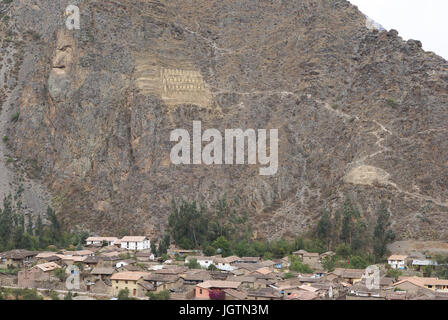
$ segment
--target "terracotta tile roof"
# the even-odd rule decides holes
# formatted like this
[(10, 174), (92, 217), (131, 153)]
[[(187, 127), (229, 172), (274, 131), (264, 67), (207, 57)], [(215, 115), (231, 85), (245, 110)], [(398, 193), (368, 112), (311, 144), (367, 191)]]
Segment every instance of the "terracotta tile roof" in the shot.
[(285, 296), (285, 300), (314, 300), (318, 298), (318, 296), (316, 293), (302, 290), (295, 290), (291, 292), (290, 295)]
[(402, 283), (407, 281), (421, 287), (423, 287), (426, 285), (435, 286), (437, 285), (448, 286), (448, 280), (446, 280), (435, 278), (414, 277), (400, 277), (400, 281), (397, 282), (392, 285), (396, 286), (401, 284)]
[(108, 241), (110, 242), (118, 240), (118, 238), (116, 237), (89, 237), (85, 240), (88, 241)]
[(147, 240), (147, 237), (145, 236), (125, 236), (119, 241), (124, 242), (141, 242)]
[(409, 257), (406, 255), (390, 255), (392, 256), (388, 257), (388, 260), (392, 260), (403, 261), (407, 258)]
[(39, 264), (33, 267), (33, 268), (37, 268), (45, 272), (52, 271), (56, 269), (60, 268), (62, 267), (53, 262), (49, 262), (47, 263)]
[(221, 289), (228, 288), (237, 289), (241, 284), (241, 282), (236, 281), (232, 281), (212, 280), (208, 280), (210, 281), (206, 281), (197, 285), (198, 287), (207, 289), (212, 288), (223, 288)]
[(254, 271), (257, 273), (259, 273), (265, 275), (272, 273), (272, 271), (266, 267), (261, 268)]
[(150, 274), (146, 272), (120, 272), (112, 275), (111, 280), (127, 280), (136, 281)]

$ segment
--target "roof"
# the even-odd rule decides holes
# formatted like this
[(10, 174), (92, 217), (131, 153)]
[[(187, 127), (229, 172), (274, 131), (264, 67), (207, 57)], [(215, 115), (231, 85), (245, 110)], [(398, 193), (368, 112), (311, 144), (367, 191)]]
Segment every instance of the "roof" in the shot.
[(398, 286), (401, 284), (405, 282), (409, 282), (415, 285), (420, 287), (442, 285), (447, 286), (448, 284), (448, 280), (446, 280), (435, 278), (429, 278), (417, 277), (413, 276), (415, 277), (401, 277), (399, 281), (393, 284), (394, 287)]
[(1, 253), (0, 254), (1, 257), (7, 259), (20, 260), (24, 259), (28, 257), (32, 257), (37, 255), (39, 253), (38, 252), (21, 249), (17, 249), (13, 250)]
[(414, 259), (412, 263), (412, 265), (425, 266), (436, 266), (439, 264), (435, 261), (429, 260), (420, 260)]
[(56, 252), (41, 252), (37, 254), (36, 257), (37, 258), (46, 258), (50, 257), (55, 256)]
[(241, 291), (233, 289), (224, 289), (223, 291), (227, 294), (225, 295), (229, 295), (236, 298), (238, 300), (245, 300), (247, 297), (247, 292), (243, 291)]
[(303, 290), (293, 290), (289, 295), (285, 296), (285, 299), (288, 300), (313, 300), (317, 298), (318, 296), (316, 293)]
[(237, 281), (233, 281), (213, 280), (208, 280), (197, 285), (198, 287), (207, 289), (212, 288), (223, 288), (221, 289), (228, 288), (237, 289), (241, 284), (241, 282)]
[(124, 242), (141, 242), (147, 240), (147, 237), (145, 236), (125, 236), (119, 241)]
[(260, 257), (244, 257), (238, 258), (238, 256), (236, 261), (243, 262), (255, 262), (255, 263), (260, 261)]
[(182, 267), (167, 268), (163, 268), (155, 271), (155, 273), (160, 274), (179, 274), (184, 272), (188, 270), (188, 268), (184, 267), (180, 266)]
[(363, 269), (352, 269), (340, 268), (336, 268), (332, 273), (337, 275), (338, 276), (345, 278), (354, 279), (356, 279), (363, 278), (361, 277), (365, 274), (365, 270)]
[(406, 255), (392, 255), (388, 257), (388, 260), (392, 260), (403, 261), (409, 257)]
[(127, 272), (122, 272), (116, 273), (112, 275), (111, 280), (127, 280), (136, 281), (143, 277), (147, 275), (149, 275), (149, 273), (145, 272), (133, 272), (129, 271)]
[(264, 275), (266, 275), (272, 273), (272, 272), (269, 268), (265, 267), (261, 268), (258, 269), (254, 271), (256, 272)]
[(91, 274), (96, 275), (112, 275), (114, 272), (115, 271), (114, 268), (110, 267), (95, 267), (91, 272)]
[(175, 274), (161, 274), (153, 273), (149, 273), (143, 277), (145, 281), (160, 282), (174, 282), (178, 280), (179, 279), (179, 275)]
[(187, 281), (202, 281), (211, 280), (212, 278), (210, 273), (206, 271), (195, 271), (197, 272), (192, 271), (187, 273), (181, 277)]
[(214, 259), (214, 262), (217, 263), (232, 263), (240, 260), (240, 258), (236, 256), (231, 256), (224, 258), (218, 257)]
[(89, 237), (85, 240), (88, 241), (115, 241), (119, 239), (116, 237)]
[(53, 262), (49, 262), (47, 263), (39, 264), (33, 267), (33, 269), (36, 268), (40, 269), (40, 270), (45, 272), (52, 271), (56, 269), (60, 268), (62, 267)]
[(308, 253), (308, 252), (302, 249), (294, 252), (292, 253), (295, 255), (302, 255)]
[(64, 251), (64, 254), (68, 256), (89, 256), (94, 254), (94, 252), (90, 250), (80, 250), (76, 251)]
[(261, 289), (254, 291), (252, 291), (248, 292), (248, 296), (258, 297), (275, 298), (282, 298), (283, 296), (280, 292), (272, 288), (261, 288)]

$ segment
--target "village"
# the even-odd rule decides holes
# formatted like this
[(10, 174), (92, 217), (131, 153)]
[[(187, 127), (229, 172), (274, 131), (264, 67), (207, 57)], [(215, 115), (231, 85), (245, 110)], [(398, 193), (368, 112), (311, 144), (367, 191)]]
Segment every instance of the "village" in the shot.
[[(448, 300), (448, 281), (427, 275), (439, 264), (433, 259), (428, 259), (421, 254), (408, 255), (394, 254), (388, 257), (387, 263), (374, 265), (379, 272), (376, 286), (369, 286), (367, 279), (370, 275), (365, 269), (335, 268), (331, 271), (323, 269), (323, 261), (336, 254), (332, 251), (316, 253), (299, 250), (281, 259), (268, 260), (257, 257), (220, 256), (204, 256), (200, 250), (182, 250), (171, 244), (164, 259), (151, 252), (151, 240), (144, 236), (125, 236), (121, 239), (114, 237), (88, 237), (82, 250), (44, 251), (40, 252), (18, 249), (0, 253), (0, 289), (5, 300), (13, 290), (32, 289), (42, 299), (112, 300), (125, 299), (158, 300), (363, 300)], [(312, 269), (313, 273), (301, 273), (290, 270), (291, 263), (296, 260)], [(68, 278), (78, 279), (78, 287), (68, 290)]]

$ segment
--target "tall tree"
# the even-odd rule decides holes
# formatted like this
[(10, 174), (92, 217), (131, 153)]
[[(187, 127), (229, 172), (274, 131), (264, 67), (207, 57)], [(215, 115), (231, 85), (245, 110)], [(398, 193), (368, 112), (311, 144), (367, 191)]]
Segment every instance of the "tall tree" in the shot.
[(390, 214), (387, 209), (385, 202), (382, 202), (379, 207), (377, 214), (377, 222), (374, 231), (374, 245), (373, 247), (374, 257), (376, 261), (380, 261), (383, 258), (387, 251), (387, 244), (395, 239), (395, 235), (391, 230), (387, 230), (390, 225)]

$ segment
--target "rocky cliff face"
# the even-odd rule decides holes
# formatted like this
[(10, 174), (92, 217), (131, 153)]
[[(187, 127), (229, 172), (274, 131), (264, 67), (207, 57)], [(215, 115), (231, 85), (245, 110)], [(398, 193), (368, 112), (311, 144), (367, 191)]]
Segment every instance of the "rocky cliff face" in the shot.
[[(386, 200), (394, 221), (394, 230), (403, 238), (448, 238), (448, 62), (437, 55), (423, 51), (418, 41), (403, 41), (395, 31), (378, 31), (358, 9), (344, 0), (245, 1), (191, 0), (147, 1), (142, 0), (72, 1), (49, 0), (29, 1), (14, 0), (9, 12), (11, 19), (2, 29), (2, 56), (9, 50), (16, 50), (20, 56), (17, 63), (4, 63), (16, 83), (5, 82), (4, 102), (10, 115), (20, 111), (18, 122), (8, 122), (8, 148), (17, 159), (17, 165), (49, 190), (54, 206), (69, 225), (100, 233), (110, 233), (125, 229), (132, 233), (160, 234), (164, 230), (172, 197), (211, 202), (223, 195), (238, 197), (249, 212), (258, 234), (270, 238), (295, 235), (313, 226), (324, 208), (336, 208), (349, 196), (361, 208), (366, 219), (372, 219), (380, 200)], [(258, 128), (279, 129), (279, 167), (276, 176), (260, 176), (255, 165), (173, 165), (170, 160), (170, 131), (179, 128), (191, 130), (193, 120), (201, 120), (203, 129)], [(68, 4), (78, 4), (81, 14), (81, 30), (65, 29), (65, 9)]]

